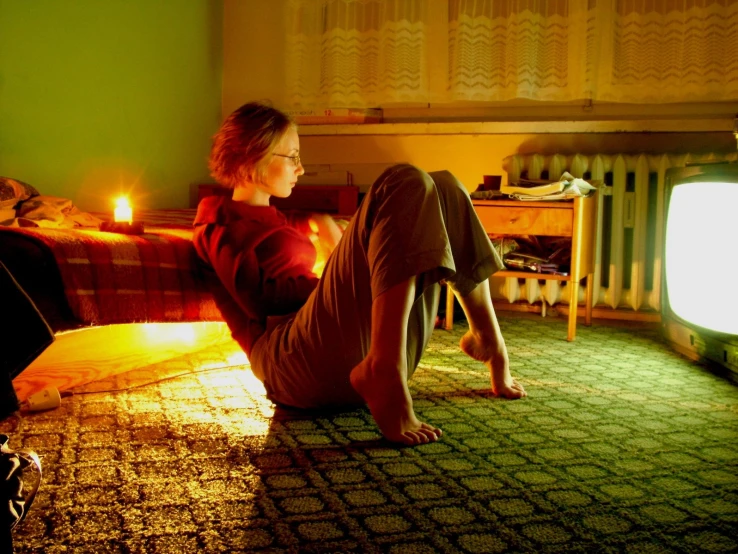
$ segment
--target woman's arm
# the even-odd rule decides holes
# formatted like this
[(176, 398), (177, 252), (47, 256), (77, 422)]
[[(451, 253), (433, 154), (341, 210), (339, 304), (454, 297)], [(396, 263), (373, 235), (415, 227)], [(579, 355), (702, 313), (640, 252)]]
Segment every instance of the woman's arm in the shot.
[(317, 234), (320, 248), (326, 260), (336, 247), (341, 238), (343, 231), (329, 214), (316, 213), (311, 215), (309, 223), (312, 231)]
[(328, 259), (340, 240), (344, 230), (331, 215), (324, 213), (314, 213), (292, 210), (283, 212), (289, 225), (308, 238), (313, 245), (317, 253), (317, 258), (313, 270), (317, 277), (321, 275)]

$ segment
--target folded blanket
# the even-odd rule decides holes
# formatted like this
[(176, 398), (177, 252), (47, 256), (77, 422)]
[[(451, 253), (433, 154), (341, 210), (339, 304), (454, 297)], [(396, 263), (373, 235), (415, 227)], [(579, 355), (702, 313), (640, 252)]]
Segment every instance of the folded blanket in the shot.
[(80, 227), (98, 227), (102, 221), (91, 214), (79, 210), (70, 199), (51, 196), (39, 195), (30, 198), (19, 203), (15, 211), (15, 217), (7, 213), (0, 214), (0, 225), (13, 227), (73, 228)]

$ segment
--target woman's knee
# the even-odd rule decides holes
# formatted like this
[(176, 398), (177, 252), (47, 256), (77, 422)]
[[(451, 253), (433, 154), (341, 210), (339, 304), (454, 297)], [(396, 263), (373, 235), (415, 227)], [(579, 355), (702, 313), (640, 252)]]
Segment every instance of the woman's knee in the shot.
[(414, 165), (410, 164), (397, 164), (386, 169), (374, 183), (373, 188), (395, 189), (396, 187), (400, 187), (404, 194), (410, 193), (409, 189), (416, 189), (424, 194), (433, 189), (435, 185), (434, 181), (428, 173)]
[(460, 194), (468, 197), (469, 194), (467, 189), (456, 176), (447, 170), (443, 170), (441, 171), (431, 172), (429, 175), (440, 191), (448, 193)]
[(401, 190), (403, 195), (408, 199), (415, 194), (422, 196), (436, 195), (443, 199), (445, 203), (450, 200), (456, 204), (471, 202), (468, 191), (455, 175), (446, 170), (438, 171), (429, 173), (411, 164), (397, 164), (386, 169), (373, 185), (376, 194), (383, 195), (381, 190), (391, 195)]

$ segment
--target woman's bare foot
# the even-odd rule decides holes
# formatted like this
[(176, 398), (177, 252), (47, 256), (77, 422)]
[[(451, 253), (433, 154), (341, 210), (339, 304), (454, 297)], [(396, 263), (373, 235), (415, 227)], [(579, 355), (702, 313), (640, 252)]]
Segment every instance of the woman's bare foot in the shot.
[(528, 395), (521, 384), (511, 376), (509, 369), (509, 362), (505, 348), (500, 349), (484, 341), (470, 330), (460, 339), (460, 347), (462, 351), (472, 358), (486, 364), (490, 372), (492, 392), (497, 396), (512, 399), (518, 399)]
[(414, 413), (411, 397), (406, 382), (396, 367), (388, 371), (383, 368), (379, 368), (367, 358), (353, 369), (350, 375), (350, 381), (353, 387), (364, 400), (384, 437), (391, 441), (411, 445), (416, 445), (436, 441), (442, 434), (441, 430), (418, 420)]

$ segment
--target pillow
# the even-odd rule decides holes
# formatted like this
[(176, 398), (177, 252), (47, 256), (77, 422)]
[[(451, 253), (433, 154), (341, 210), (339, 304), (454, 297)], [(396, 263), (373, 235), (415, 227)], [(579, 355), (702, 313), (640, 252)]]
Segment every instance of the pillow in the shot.
[(39, 195), (38, 191), (30, 185), (21, 181), (6, 177), (0, 177), (0, 209), (9, 209), (14, 208), (16, 204), (35, 196)]

